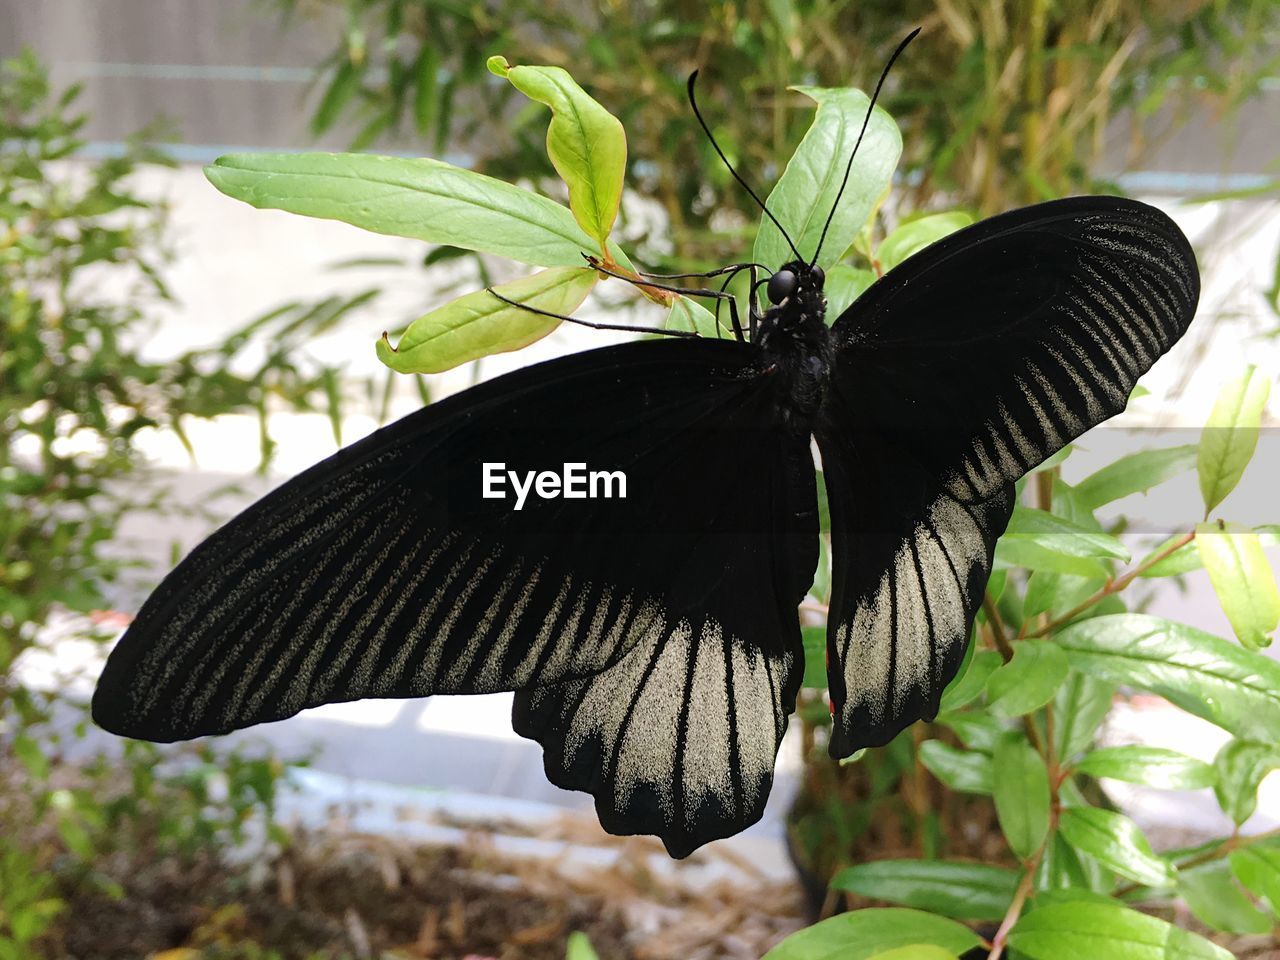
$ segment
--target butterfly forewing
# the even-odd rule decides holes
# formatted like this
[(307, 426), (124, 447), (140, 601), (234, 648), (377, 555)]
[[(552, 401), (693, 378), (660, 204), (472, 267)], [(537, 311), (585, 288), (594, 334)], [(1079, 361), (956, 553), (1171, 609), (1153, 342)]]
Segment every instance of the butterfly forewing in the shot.
[[(656, 832), (681, 856), (705, 841), (738, 831), (759, 817), (801, 670), (796, 606), (810, 583), (816, 558), (816, 502), (806, 440), (776, 429), (769, 379), (758, 376), (747, 345), (711, 341), (651, 341), (598, 350), (531, 367), (427, 407), (324, 461), (278, 489), (202, 543), (156, 590), (110, 657), (94, 699), (94, 719), (114, 733), (162, 741), (219, 733), (289, 716), (309, 706), (361, 698), (519, 690), (517, 729), (545, 745), (548, 774), (556, 784), (594, 792), (604, 824), (617, 832)], [(521, 477), (570, 465), (625, 475), (626, 495), (569, 499), (530, 492), (519, 510), (508, 482), (505, 498), (484, 497), (484, 463), (499, 463)]]
[(942, 690), (957, 669), (991, 568), (993, 548), (1012, 511), (1012, 482), (1089, 428), (1122, 411), (1135, 381), (1182, 335), (1194, 314), (1200, 288), (1194, 255), (1177, 225), (1151, 206), (1120, 198), (1084, 197), (1042, 204), (998, 216), (951, 235), (893, 269), (835, 322), (836, 357), (829, 394), (815, 430), (826, 474), (833, 529), (833, 600), (828, 627), (829, 676), (835, 721), (831, 752), (842, 757), (863, 746), (885, 743), (913, 720), (935, 715)]

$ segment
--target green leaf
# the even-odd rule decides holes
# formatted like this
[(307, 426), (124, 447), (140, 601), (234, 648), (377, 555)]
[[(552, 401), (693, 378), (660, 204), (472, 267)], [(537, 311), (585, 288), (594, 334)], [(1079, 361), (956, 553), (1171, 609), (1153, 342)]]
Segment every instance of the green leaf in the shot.
[(336, 69), (319, 105), (311, 118), (310, 127), (312, 134), (318, 136), (331, 128), (345, 106), (360, 89), (364, 68), (348, 58), (343, 60)]
[(1231, 955), (1225, 950), (1200, 937), (1157, 918), (1117, 905), (1081, 901), (1043, 906), (1022, 916), (1009, 934), (1010, 947), (1035, 960), (1231, 960)]
[[(597, 242), (582, 230), (567, 207), (525, 189), (433, 159), (323, 153), (271, 154), (227, 154), (205, 168), (205, 176), (223, 193), (258, 207), (341, 221), (370, 231), (499, 255), (536, 266), (583, 266), (582, 253), (597, 250)], [(611, 242), (610, 250), (616, 262), (631, 268), (625, 254)]]
[(715, 339), (732, 337), (732, 332), (717, 325), (715, 314), (690, 298), (678, 295), (673, 302), (666, 323), (666, 328), (694, 332), (705, 338)]
[[(1104, 869), (1093, 859), (1075, 850), (1058, 833), (1054, 833), (1046, 845), (1045, 852), (1037, 876), (1037, 887), (1043, 891), (1057, 892), (1067, 896), (1079, 897), (1092, 892), (1110, 890), (1114, 885), (1114, 875)], [(1046, 893), (1037, 894), (1037, 903), (1043, 902)]]
[(950, 950), (930, 944), (911, 944), (891, 949), (881, 953), (877, 953), (868, 960), (956, 960), (957, 954)]
[(1265, 898), (1274, 913), (1280, 913), (1280, 850), (1256, 844), (1231, 851), (1228, 860), (1231, 871), (1243, 886), (1257, 896)]
[(1191, 870), (1181, 871), (1178, 878), (1178, 891), (1192, 913), (1204, 923), (1217, 930), (1241, 934), (1262, 934), (1271, 932), (1273, 923), (1270, 917), (1258, 908), (1236, 882), (1226, 862), (1218, 862)]
[(1119, 614), (1093, 618), (1068, 625), (1055, 637), (1075, 669), (1119, 683), (1126, 683), (1164, 696), (1179, 707), (1242, 738), (1271, 742), (1280, 726), (1280, 665), (1264, 656), (1185, 625), (1142, 614)]
[(48, 778), (50, 767), (49, 761), (37, 741), (26, 734), (20, 732), (13, 741), (13, 752), (26, 769), (28, 776), (35, 781), (42, 781)]
[(1047, 770), (1041, 757), (1020, 734), (1008, 734), (997, 742), (993, 757), (994, 769), (1000, 772), (994, 783), (994, 797), (999, 823), (1011, 850), (1021, 859), (1029, 858), (1043, 843), (1049, 827), (1050, 793)]
[(1167, 863), (1155, 855), (1143, 833), (1132, 820), (1117, 812), (1090, 807), (1074, 807), (1062, 810), (1059, 822), (1059, 830), (1064, 839), (1074, 847), (1090, 856), (1117, 873), (1138, 883), (1158, 887), (1169, 884), (1173, 874)]
[(552, 108), (552, 117), (547, 136), (547, 151), (553, 165), (568, 188), (570, 209), (583, 230), (598, 241), (602, 251), (618, 212), (626, 167), (627, 145), (622, 124), (600, 104), (588, 95), (564, 69), (552, 66), (509, 66), (503, 57), (493, 56), (486, 63), (492, 73), (504, 77), (529, 98)]
[(993, 770), (991, 757), (986, 754), (970, 750), (961, 750), (937, 740), (927, 740), (920, 745), (918, 753), (920, 762), (943, 783), (951, 789), (960, 792), (984, 795), (991, 795), (993, 788)]
[(1212, 766), (1200, 760), (1172, 750), (1138, 745), (1128, 745), (1094, 750), (1080, 759), (1074, 766), (1076, 772), (1084, 774), (1140, 784), (1159, 789), (1179, 790), (1212, 787), (1218, 779)]
[(869, 862), (845, 869), (836, 875), (830, 883), (834, 888), (855, 893), (871, 899), (888, 901), (961, 920), (984, 920), (997, 921), (1003, 917), (1013, 898), (1020, 876), (1015, 870), (973, 863), (904, 859)]
[(565, 960), (598, 960), (598, 955), (592, 946), (586, 934), (579, 931), (573, 931), (567, 939)]
[(1261, 781), (1269, 772), (1280, 767), (1280, 745), (1276, 745), (1273, 737), (1264, 742), (1245, 740), (1232, 740), (1225, 744), (1215, 757), (1214, 765), (1217, 775), (1215, 793), (1222, 810), (1238, 825), (1242, 824), (1252, 816), (1256, 808), (1258, 791)]
[[(1142, 572), (1140, 576), (1150, 578), (1179, 575), (1203, 568), (1203, 563), (1196, 544), (1193, 539)], [(1259, 541), (1264, 548), (1280, 545), (1280, 524), (1265, 524), (1253, 528), (1253, 533), (1257, 535)], [(1175, 534), (1165, 540), (1143, 558), (1139, 565), (1144, 565), (1157, 555), (1168, 549), (1175, 542), (1183, 538), (1186, 534)]]
[(935, 721), (955, 733), (966, 747), (988, 754), (994, 753), (996, 743), (1005, 732), (1005, 728), (998, 719), (986, 712), (969, 712), (962, 711), (937, 715)]
[(882, 241), (877, 249), (875, 258), (882, 270), (887, 272), (911, 256), (946, 236), (973, 223), (973, 217), (964, 211), (950, 211), (918, 217), (901, 224)]
[(1202, 523), (1197, 526), (1195, 542), (1198, 553), (1235, 635), (1245, 646), (1255, 650), (1270, 645), (1272, 632), (1280, 625), (1280, 594), (1260, 537), (1256, 533), (1222, 528), (1217, 523)]
[(1006, 533), (1035, 537), (1058, 551), (1081, 557), (1095, 557), (1127, 561), (1131, 558), (1129, 551), (1117, 537), (1094, 531), (1072, 521), (1039, 509), (1016, 505)]
[(854, 267), (844, 263), (836, 263), (826, 273), (824, 291), (827, 301), (826, 319), (829, 326), (877, 279), (875, 273), (867, 269)]
[(1030, 618), (1042, 613), (1062, 614), (1074, 609), (1096, 593), (1106, 580), (1053, 573), (1037, 569), (1029, 576), (1024, 603), (1024, 616)]
[(995, 715), (1007, 718), (1027, 714), (1041, 707), (1052, 698), (1066, 677), (1069, 669), (1066, 655), (1051, 640), (1029, 640), (1016, 643), (1013, 660), (993, 671), (986, 685), (988, 706)]
[(991, 674), (1003, 663), (999, 652), (988, 650), (974, 652), (977, 643), (971, 640), (968, 647), (966, 660), (956, 678), (945, 689), (940, 702), (940, 711), (945, 712), (956, 710), (970, 703), (980, 695), (985, 687)]
[[(377, 343), (377, 355), (384, 364), (401, 373), (436, 373), (490, 354), (519, 349), (549, 334), (561, 321), (504, 303), (486, 289), (463, 296), (421, 317), (410, 324), (396, 347), (392, 347), (385, 334)], [(542, 310), (569, 315), (580, 306), (596, 282), (596, 271), (582, 267), (570, 268), (560, 267), (546, 270), (493, 288), (509, 299)]]
[[(870, 101), (862, 91), (846, 88), (795, 87), (818, 104), (814, 120), (766, 201), (805, 259), (812, 260), (829, 214), (832, 210)], [(839, 206), (816, 262), (826, 270), (839, 261), (887, 190), (903, 146), (897, 126), (883, 109), (876, 107), (870, 119)], [(753, 261), (776, 267), (796, 258), (776, 226), (765, 217), (758, 232), (752, 254)]]
[[(1093, 511), (1071, 485), (1063, 481), (1061, 476), (1053, 478), (1051, 507), (1054, 514), (1072, 522), (1086, 530), (1096, 533), (1104, 532), (1101, 524), (1097, 519)], [(1072, 449), (1070, 445), (1063, 450)]]
[(958, 955), (978, 945), (981, 941), (971, 930), (954, 921), (916, 910), (901, 908), (873, 908), (839, 914), (790, 935), (767, 952), (762, 960), (870, 960), (890, 950), (921, 944), (936, 946)]
[(815, 689), (826, 689), (827, 685), (826, 656), (827, 650), (826, 626), (803, 626), (802, 635), (805, 657), (805, 665), (802, 686)]
[(1074, 486), (1075, 491), (1092, 510), (1105, 504), (1139, 492), (1144, 492), (1195, 466), (1199, 450), (1196, 445), (1185, 445), (1171, 448), (1141, 451), (1123, 457), (1106, 466)]
[(1065, 761), (1093, 745), (1103, 719), (1109, 711), (1115, 694), (1115, 685), (1078, 671), (1073, 671), (1058, 691), (1054, 703), (1055, 729), (1055, 746), (1059, 759)]
[(1199, 482), (1208, 515), (1235, 488), (1255, 450), (1262, 416), (1270, 391), (1270, 380), (1253, 366), (1248, 366), (1241, 376), (1224, 387), (1213, 408), (1201, 436), (1198, 457)]

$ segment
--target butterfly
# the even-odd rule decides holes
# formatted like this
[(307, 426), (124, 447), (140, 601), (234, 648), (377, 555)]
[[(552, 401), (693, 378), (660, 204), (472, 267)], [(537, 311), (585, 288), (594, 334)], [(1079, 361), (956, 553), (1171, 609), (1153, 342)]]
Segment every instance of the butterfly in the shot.
[[(1122, 411), (1138, 378), (1183, 335), (1195, 312), (1200, 284), (1193, 250), (1177, 226), (1157, 209), (1126, 198), (1087, 196), (1047, 202), (992, 217), (947, 236), (891, 269), (829, 325), (818, 254), (795, 257), (753, 285), (746, 331), (732, 307), (734, 338), (668, 337), (593, 349), (521, 369), (427, 406), (327, 458), (267, 495), (199, 544), (155, 589), (109, 657), (92, 701), (95, 722), (119, 735), (168, 742), (284, 719), (314, 705), (363, 699), (514, 691), (513, 728), (542, 746), (546, 775), (556, 786), (592, 793), (601, 825), (612, 834), (655, 834), (677, 859), (759, 820), (805, 667), (798, 608), (811, 586), (819, 557), (819, 512), (812, 441), (816, 440), (829, 502), (833, 569), (827, 640), (832, 757), (886, 743), (913, 722), (936, 715), (942, 690), (959, 669), (1020, 477), (1093, 426)], [(625, 478), (625, 495), (572, 496), (571, 473)], [(499, 481), (526, 482), (520, 510)], [(770, 304), (761, 312), (754, 299), (761, 285)], [(563, 472), (555, 484), (530, 479)]]

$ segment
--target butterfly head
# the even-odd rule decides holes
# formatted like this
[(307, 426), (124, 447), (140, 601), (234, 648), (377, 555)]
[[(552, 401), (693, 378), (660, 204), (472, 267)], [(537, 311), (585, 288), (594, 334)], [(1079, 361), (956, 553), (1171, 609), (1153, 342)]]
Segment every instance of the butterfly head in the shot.
[(775, 306), (783, 306), (792, 301), (805, 301), (822, 297), (825, 275), (821, 267), (796, 260), (783, 266), (767, 280), (766, 293), (769, 302)]

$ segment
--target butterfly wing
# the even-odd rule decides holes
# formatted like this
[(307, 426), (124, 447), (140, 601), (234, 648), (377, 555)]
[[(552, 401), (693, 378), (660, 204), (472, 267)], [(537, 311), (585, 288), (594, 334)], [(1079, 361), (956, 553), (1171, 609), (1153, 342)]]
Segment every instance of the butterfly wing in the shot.
[[(93, 699), (94, 719), (110, 731), (159, 742), (215, 734), (293, 715), (305, 707), (362, 698), (523, 690), (522, 705), (606, 677), (547, 724), (531, 723), (519, 707), (519, 731), (543, 742), (552, 781), (595, 793), (604, 825), (618, 832), (656, 832), (682, 853), (759, 818), (786, 716), (792, 711), (802, 666), (796, 610), (816, 565), (816, 496), (807, 440), (786, 435), (771, 423), (773, 385), (756, 368), (751, 347), (726, 341), (645, 341), (591, 351), (518, 371), (427, 407), (327, 459), (274, 491), (201, 543), (156, 589), (111, 655)], [(582, 496), (545, 498), (531, 488), (524, 503), (484, 496), (486, 462), (520, 475), (578, 464)], [(626, 476), (591, 479), (585, 470)], [(590, 753), (592, 777), (578, 773)]]
[(827, 483), (833, 530), (833, 593), (828, 629), (829, 682), (835, 720), (830, 752), (840, 758), (863, 746), (883, 744), (914, 720), (935, 716), (942, 690), (957, 671), (991, 568), (994, 547), (1014, 508), (1012, 482), (1086, 430), (1123, 410), (1135, 381), (1184, 333), (1198, 304), (1199, 278), (1193, 251), (1175, 223), (1150, 206), (1122, 198), (1082, 197), (1041, 204), (994, 217), (951, 235), (904, 262), (872, 287), (833, 324), (837, 343), (832, 387), (816, 430)]

